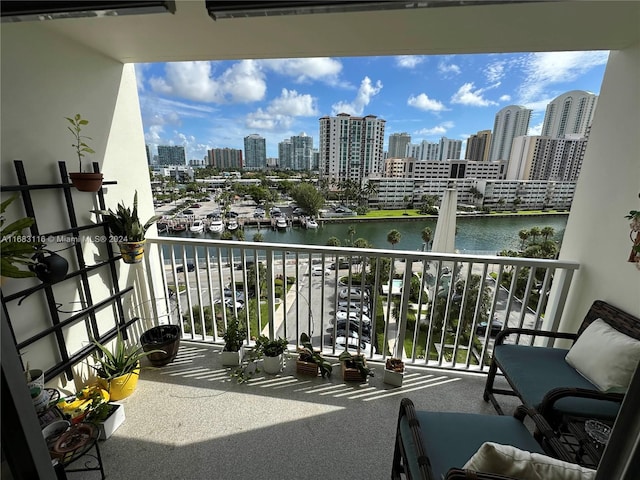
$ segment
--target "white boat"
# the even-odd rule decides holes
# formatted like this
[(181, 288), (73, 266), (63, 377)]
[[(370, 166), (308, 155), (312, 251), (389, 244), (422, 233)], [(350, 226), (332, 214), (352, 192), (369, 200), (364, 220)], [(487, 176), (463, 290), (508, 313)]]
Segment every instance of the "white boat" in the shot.
[(318, 227), (318, 223), (313, 219), (307, 219), (306, 222), (306, 228), (309, 229), (317, 229)]
[(209, 227), (209, 231), (213, 233), (221, 233), (223, 232), (225, 227), (223, 221), (220, 219), (213, 219), (210, 224)]
[(190, 231), (194, 233), (202, 233), (204, 230), (204, 224), (202, 220), (195, 220), (189, 228)]
[(229, 231), (233, 231), (237, 229), (238, 227), (238, 221), (232, 218), (228, 220), (227, 228)]
[(278, 217), (276, 223), (276, 228), (281, 229), (286, 229), (288, 226), (286, 219), (283, 217)]

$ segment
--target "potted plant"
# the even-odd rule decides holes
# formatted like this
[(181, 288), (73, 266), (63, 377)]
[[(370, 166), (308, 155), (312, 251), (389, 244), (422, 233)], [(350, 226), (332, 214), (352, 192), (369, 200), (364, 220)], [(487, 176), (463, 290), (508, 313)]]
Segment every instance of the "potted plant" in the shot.
[(140, 343), (145, 352), (156, 350), (156, 353), (151, 353), (147, 356), (151, 364), (156, 367), (160, 367), (172, 362), (175, 358), (178, 352), (180, 344), (180, 339), (181, 331), (179, 325), (159, 325), (148, 330), (143, 333), (140, 338)]
[(34, 267), (38, 262), (34, 257), (45, 251), (43, 243), (27, 235), (23, 235), (23, 230), (30, 227), (34, 223), (34, 219), (30, 217), (25, 217), (12, 222), (5, 226), (5, 215), (6, 208), (18, 197), (15, 195), (0, 204), (0, 269), (2, 277), (23, 278), (37, 276), (33, 269), (25, 270), (20, 266)]
[(263, 358), (263, 368), (266, 373), (274, 374), (278, 373), (282, 370), (283, 366), (284, 352), (287, 350), (288, 340), (280, 337), (272, 340), (262, 334), (256, 341), (256, 348), (262, 352)]
[(81, 114), (75, 114), (75, 117), (64, 117), (71, 125), (67, 127), (74, 137), (74, 142), (71, 146), (75, 149), (78, 158), (79, 166), (78, 172), (68, 173), (72, 183), (79, 191), (90, 192), (97, 192), (101, 187), (103, 179), (102, 173), (86, 172), (82, 172), (82, 159), (87, 153), (92, 154), (96, 152), (85, 142), (92, 138), (81, 134), (82, 128), (89, 124), (88, 120), (82, 118)]
[(374, 376), (374, 372), (367, 365), (365, 356), (361, 354), (354, 355), (345, 350), (338, 357), (341, 363), (343, 378), (346, 381), (365, 381), (370, 376)]
[(101, 354), (101, 356), (94, 356), (95, 361), (98, 366), (93, 366), (97, 373), (100, 386), (109, 392), (110, 399), (116, 401), (127, 397), (132, 394), (136, 387), (140, 371), (140, 360), (146, 356), (156, 352), (161, 352), (161, 350), (153, 350), (145, 352), (140, 345), (132, 345), (127, 347), (120, 331), (118, 331), (113, 352), (104, 345), (95, 340), (93, 342)]
[(124, 262), (129, 264), (138, 263), (143, 259), (145, 236), (147, 229), (158, 220), (160, 216), (152, 216), (147, 222), (143, 224), (138, 217), (137, 189), (134, 195), (133, 210), (121, 203), (119, 203), (115, 212), (111, 209), (105, 210), (94, 210), (91, 212), (100, 214), (107, 223), (113, 240), (117, 242)]
[(630, 262), (635, 262), (640, 269), (640, 210), (631, 210), (628, 215), (625, 216), (626, 219), (631, 220), (630, 227), (630, 239), (633, 244), (628, 260)]
[(395, 358), (391, 357), (386, 359), (384, 372), (383, 377), (383, 382), (391, 385), (398, 386), (402, 386), (405, 366), (404, 362), (399, 358)]
[(240, 366), (244, 355), (244, 343), (246, 336), (246, 330), (237, 318), (232, 318), (228, 320), (226, 329), (222, 336), (225, 341), (224, 349), (221, 353), (222, 365), (227, 366)]
[(331, 376), (332, 370), (332, 364), (322, 356), (320, 352), (315, 350), (308, 335), (306, 333), (302, 333), (300, 339), (300, 346), (298, 349), (298, 358), (296, 361), (296, 369), (297, 373), (308, 375), (317, 376), (319, 371), (323, 378)]

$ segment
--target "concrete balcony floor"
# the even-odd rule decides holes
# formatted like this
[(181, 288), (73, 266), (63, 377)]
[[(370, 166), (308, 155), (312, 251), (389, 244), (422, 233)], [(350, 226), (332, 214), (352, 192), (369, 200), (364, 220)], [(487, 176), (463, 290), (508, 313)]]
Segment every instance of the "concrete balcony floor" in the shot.
[[(401, 397), (410, 397), (418, 409), (495, 414), (493, 408), (481, 399), (486, 375), (408, 367), (402, 388), (393, 387), (382, 382), (383, 364), (373, 363), (377, 375), (364, 384), (344, 383), (337, 360), (331, 379), (305, 377), (295, 373), (295, 357), (290, 357), (283, 372), (277, 376), (259, 373), (248, 383), (239, 385), (220, 362), (219, 347), (183, 341), (176, 361), (162, 368), (143, 370), (136, 390), (132, 396), (124, 400), (126, 420), (110, 439), (100, 445), (107, 480), (154, 479), (214, 479), (229, 480), (254, 478), (265, 479), (387, 479), (390, 475), (397, 417)], [(517, 402), (508, 397), (505, 412), (512, 412)]]

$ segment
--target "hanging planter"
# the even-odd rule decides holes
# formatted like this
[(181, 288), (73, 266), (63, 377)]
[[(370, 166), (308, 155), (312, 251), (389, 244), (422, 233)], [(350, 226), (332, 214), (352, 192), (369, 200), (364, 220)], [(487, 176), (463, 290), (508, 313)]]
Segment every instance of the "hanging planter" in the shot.
[(144, 250), (145, 240), (135, 242), (119, 242), (118, 244), (123, 262), (129, 264), (133, 264), (140, 263), (144, 256)]
[(110, 209), (106, 210), (92, 210), (93, 213), (100, 214), (102, 218), (107, 224), (110, 232), (113, 239), (117, 241), (124, 262), (130, 264), (138, 263), (142, 260), (144, 253), (145, 234), (149, 227), (155, 223), (161, 216), (153, 216), (143, 225), (138, 216), (137, 189), (134, 194), (133, 209), (121, 203), (118, 204), (116, 211)]

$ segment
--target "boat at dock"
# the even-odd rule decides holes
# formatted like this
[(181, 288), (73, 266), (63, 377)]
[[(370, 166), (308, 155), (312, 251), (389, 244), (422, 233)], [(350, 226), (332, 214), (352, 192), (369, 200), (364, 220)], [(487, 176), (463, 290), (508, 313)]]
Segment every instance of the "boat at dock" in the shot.
[(311, 219), (307, 219), (305, 222), (305, 227), (308, 229), (317, 229), (318, 227), (318, 223), (312, 217)]
[(199, 220), (195, 220), (190, 227), (189, 230), (194, 233), (203, 233), (204, 231), (204, 225), (203, 221)]
[(287, 229), (288, 225), (287, 220), (283, 217), (278, 217), (276, 221), (276, 228), (280, 230), (284, 230)]
[(219, 218), (212, 220), (209, 226), (209, 231), (213, 233), (221, 233), (224, 231), (225, 227), (223, 221)]
[(228, 220), (228, 223), (226, 228), (230, 231), (234, 231), (238, 229), (239, 226), (237, 220), (232, 218)]

